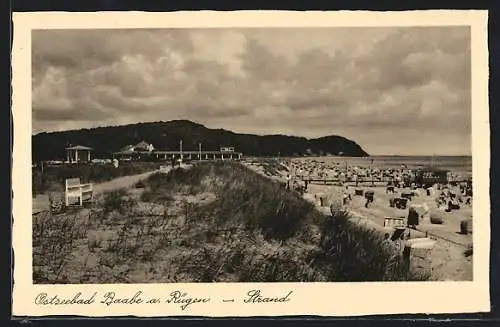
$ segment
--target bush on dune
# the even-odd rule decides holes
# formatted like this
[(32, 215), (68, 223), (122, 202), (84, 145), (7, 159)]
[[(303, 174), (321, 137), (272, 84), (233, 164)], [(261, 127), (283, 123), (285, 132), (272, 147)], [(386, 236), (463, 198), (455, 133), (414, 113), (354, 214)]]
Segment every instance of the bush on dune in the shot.
[(313, 205), (299, 198), (296, 194), (287, 192), (276, 184), (256, 179), (255, 180), (246, 182), (245, 181), (230, 183), (223, 189), (217, 203), (218, 212), (215, 214), (219, 222), (224, 223), (230, 221), (243, 223), (248, 229), (260, 229), (266, 238), (284, 240), (294, 236), (296, 232), (300, 230), (303, 225), (309, 223), (314, 212)]
[(136, 206), (137, 202), (129, 197), (126, 189), (116, 189), (118, 190), (109, 191), (103, 194), (103, 199), (102, 203), (103, 213), (107, 214), (111, 213), (115, 211), (120, 214), (123, 215), (131, 211), (132, 208)]

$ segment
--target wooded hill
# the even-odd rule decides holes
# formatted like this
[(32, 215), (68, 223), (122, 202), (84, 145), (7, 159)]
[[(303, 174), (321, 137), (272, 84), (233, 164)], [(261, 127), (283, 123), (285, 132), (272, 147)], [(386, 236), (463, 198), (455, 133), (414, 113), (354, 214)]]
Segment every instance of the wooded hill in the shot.
[(94, 148), (94, 156), (101, 157), (108, 157), (114, 152), (118, 151), (127, 145), (132, 145), (144, 141), (153, 144), (157, 150), (174, 151), (179, 150), (179, 141), (183, 140), (183, 151), (198, 151), (198, 143), (202, 142), (202, 150), (212, 151), (217, 150), (222, 146), (234, 146), (236, 151), (241, 152), (246, 156), (278, 156), (331, 155), (356, 156), (369, 156), (356, 142), (340, 136), (334, 135), (311, 139), (301, 137), (281, 135), (263, 135), (241, 134), (222, 129), (211, 129), (188, 120), (174, 120), (166, 122), (141, 123), (119, 126), (113, 126), (55, 132), (44, 132), (32, 136), (32, 152), (34, 161), (45, 160), (63, 160), (65, 156), (65, 149), (69, 144), (88, 146)]

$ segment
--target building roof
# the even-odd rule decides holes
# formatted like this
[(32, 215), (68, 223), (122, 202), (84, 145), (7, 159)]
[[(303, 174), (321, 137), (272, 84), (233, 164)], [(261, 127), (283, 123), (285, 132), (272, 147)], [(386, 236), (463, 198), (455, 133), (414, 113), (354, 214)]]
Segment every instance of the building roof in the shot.
[(119, 151), (122, 152), (130, 152), (128, 151), (133, 152), (134, 150), (134, 146), (132, 145), (128, 145), (124, 147)]
[(134, 146), (137, 148), (147, 148), (151, 145), (150, 144), (144, 141), (142, 141), (136, 145)]
[(113, 154), (133, 154), (136, 152), (132, 150), (134, 149), (125, 149), (127, 150), (118, 151), (120, 152), (116, 152)]
[(76, 145), (76, 146), (67, 147), (66, 150), (93, 150), (92, 148), (80, 145)]

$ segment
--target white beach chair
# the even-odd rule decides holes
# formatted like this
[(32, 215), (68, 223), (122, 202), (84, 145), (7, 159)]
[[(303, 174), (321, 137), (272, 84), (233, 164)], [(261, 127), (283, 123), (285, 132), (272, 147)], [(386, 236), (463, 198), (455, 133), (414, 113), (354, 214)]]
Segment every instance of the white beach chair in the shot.
[(401, 217), (388, 217), (388, 216), (384, 218), (384, 227), (387, 228), (398, 228), (405, 227), (405, 218)]
[(70, 206), (72, 204), (71, 199), (76, 199), (78, 205), (82, 206), (84, 202), (91, 201), (93, 200), (93, 185), (90, 183), (85, 184), (81, 184), (80, 179), (78, 178), (69, 178), (71, 179), (66, 179), (65, 184), (65, 202), (66, 206)]

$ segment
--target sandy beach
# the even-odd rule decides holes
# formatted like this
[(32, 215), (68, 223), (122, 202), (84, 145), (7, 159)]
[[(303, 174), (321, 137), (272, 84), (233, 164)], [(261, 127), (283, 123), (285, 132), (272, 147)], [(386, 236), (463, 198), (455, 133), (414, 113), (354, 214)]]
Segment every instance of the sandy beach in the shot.
[[(429, 212), (438, 212), (443, 218), (443, 224), (434, 224), (430, 222), (428, 217), (421, 217), (416, 230), (406, 229), (411, 238), (417, 238), (428, 237), (436, 241), (431, 253), (433, 269), (432, 280), (472, 280), (472, 256), (464, 254), (472, 247), (472, 234), (464, 235), (460, 233), (460, 221), (472, 218), (472, 205), (461, 205), (460, 209), (447, 212), (438, 208), (436, 200), (440, 191), (434, 186), (429, 196), (425, 190), (419, 189), (415, 190), (416, 196), (410, 201), (410, 205), (417, 207), (427, 204)], [(393, 233), (393, 227), (384, 227), (384, 221), (386, 217), (408, 217), (409, 207), (402, 209), (398, 209), (389, 205), (389, 199), (396, 195), (386, 192), (386, 187), (384, 183), (377, 183), (373, 187), (370, 182), (364, 185), (360, 183), (357, 188), (351, 183), (346, 192), (345, 186), (327, 185), (319, 183), (309, 183), (303, 197), (314, 203), (318, 209), (328, 215), (331, 203), (341, 204), (343, 193), (351, 194), (351, 200), (344, 207), (354, 219), (360, 223), (367, 224), (383, 233)], [(293, 163), (304, 170), (314, 171), (321, 159), (305, 159), (301, 158), (287, 161), (281, 163), (288, 171), (293, 171)], [(286, 170), (280, 171), (274, 175), (266, 174), (265, 164), (254, 163), (247, 165), (250, 169), (286, 184), (287, 180)], [(365, 207), (366, 200), (364, 196), (354, 195), (354, 189), (374, 192), (374, 200), (369, 206)], [(339, 164), (335, 163), (330, 166), (323, 165), (323, 170), (330, 169), (334, 172), (337, 167), (343, 167)], [(407, 192), (409, 188), (396, 189), (396, 193)], [(298, 178), (294, 181), (299, 185), (304, 185)], [(377, 167), (377, 171), (383, 171), (385, 167)], [(456, 175), (465, 174), (467, 172), (456, 172)], [(355, 170), (355, 167), (349, 167), (349, 170)], [(322, 207), (320, 198), (324, 199)]]

